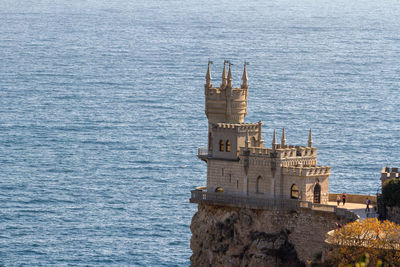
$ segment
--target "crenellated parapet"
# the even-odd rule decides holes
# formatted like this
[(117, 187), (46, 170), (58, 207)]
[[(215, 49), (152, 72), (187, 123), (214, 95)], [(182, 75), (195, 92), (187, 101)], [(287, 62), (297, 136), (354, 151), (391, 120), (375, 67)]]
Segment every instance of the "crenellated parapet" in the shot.
[(281, 172), (285, 175), (296, 176), (306, 177), (319, 176), (328, 176), (330, 175), (331, 167), (327, 166), (317, 166), (313, 167), (283, 167)]
[(387, 180), (396, 178), (400, 178), (399, 168), (394, 168), (396, 167), (391, 168), (387, 167), (383, 167), (381, 173), (381, 180), (382, 184)]

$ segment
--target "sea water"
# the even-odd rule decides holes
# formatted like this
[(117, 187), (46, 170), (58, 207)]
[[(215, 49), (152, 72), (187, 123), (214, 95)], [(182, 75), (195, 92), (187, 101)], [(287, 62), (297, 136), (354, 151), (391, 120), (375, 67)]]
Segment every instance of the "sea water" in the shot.
[(60, 1), (0, 0), (0, 265), (11, 266), (65, 265), (90, 266), (188, 266), (190, 262), (190, 223), (197, 206), (188, 202), (192, 188), (206, 184), (206, 164), (196, 158), (197, 148), (207, 143), (207, 121), (204, 112), (204, 80), (208, 59), (213, 60), (212, 70), (213, 84), (219, 86), (224, 58), (232, 61), (233, 85), (239, 86), (244, 60), (248, 61), (249, 90), (247, 122), (264, 121), (263, 136), (266, 146), (270, 146), (273, 130), (285, 129), (288, 144), (306, 145), (309, 127), (313, 132), (314, 145), (319, 148), (319, 164), (331, 166), (330, 191), (365, 194), (375, 194), (379, 188), (380, 169), (385, 165), (400, 167), (400, 94), (400, 4), (396, 1), (334, 1), (240, 0), (210, 1), (193, 0), (183, 1), (121, 1), (80, 0)]

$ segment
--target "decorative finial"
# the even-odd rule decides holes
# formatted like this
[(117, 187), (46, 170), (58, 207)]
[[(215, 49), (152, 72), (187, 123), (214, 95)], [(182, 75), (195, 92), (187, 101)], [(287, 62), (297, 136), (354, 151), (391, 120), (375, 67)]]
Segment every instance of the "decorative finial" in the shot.
[(228, 86), (231, 87), (232, 87), (232, 79), (231, 70), (231, 66), (233, 65), (229, 60), (228, 63), (229, 67), (228, 76)]
[(309, 134), (308, 143), (308, 147), (312, 147), (312, 141), (313, 143), (312, 138), (312, 132), (310, 127)]
[(222, 78), (221, 88), (223, 88), (227, 85), (227, 81), (226, 68), (226, 63), (228, 63), (228, 61), (226, 60), (224, 60), (224, 65), (223, 69)]
[(250, 63), (245, 61), (244, 64), (244, 68), (242, 78), (242, 83), (241, 87), (242, 89), (246, 89), (248, 88), (248, 84), (247, 83), (248, 79), (246, 67)]
[(206, 75), (206, 86), (208, 87), (212, 87), (211, 80), (212, 80), (210, 68), (210, 64), (213, 64), (213, 62), (209, 60), (208, 61), (208, 67)]
[(281, 142), (281, 147), (284, 148), (285, 148), (286, 144), (285, 129), (284, 127), (282, 131)]
[(277, 147), (276, 135), (276, 131), (274, 129), (273, 136), (272, 144), (272, 148), (274, 151)]

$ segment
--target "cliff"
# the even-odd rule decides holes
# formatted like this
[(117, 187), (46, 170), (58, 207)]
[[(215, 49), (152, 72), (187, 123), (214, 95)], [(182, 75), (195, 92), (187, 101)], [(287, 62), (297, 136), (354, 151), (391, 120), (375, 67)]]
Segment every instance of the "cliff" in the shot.
[(304, 209), (297, 211), (251, 209), (219, 206), (213, 206), (198, 204), (198, 211), (194, 216), (190, 227), (192, 232), (191, 247), (193, 253), (191, 257), (192, 266), (303, 266), (306, 261), (312, 259), (324, 250), (324, 241), (327, 232), (335, 228), (335, 224), (340, 219), (335, 214)]

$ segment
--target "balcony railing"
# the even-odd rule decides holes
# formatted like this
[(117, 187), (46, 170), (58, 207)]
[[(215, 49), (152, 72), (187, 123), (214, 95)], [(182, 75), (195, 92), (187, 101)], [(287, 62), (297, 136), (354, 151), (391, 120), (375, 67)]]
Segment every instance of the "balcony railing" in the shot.
[(191, 197), (190, 202), (211, 205), (217, 205), (258, 209), (268, 209), (291, 210), (297, 210), (301, 208), (311, 209), (311, 210), (336, 213), (338, 215), (343, 216), (349, 219), (357, 219), (357, 215), (350, 211), (334, 206), (314, 203), (292, 199), (280, 199), (266, 198), (262, 196), (247, 196), (232, 194), (221, 192), (208, 192), (205, 190), (198, 190), (191, 190)]
[(198, 150), (198, 157), (207, 157), (209, 156), (209, 152), (208, 148), (203, 147), (199, 147)]

